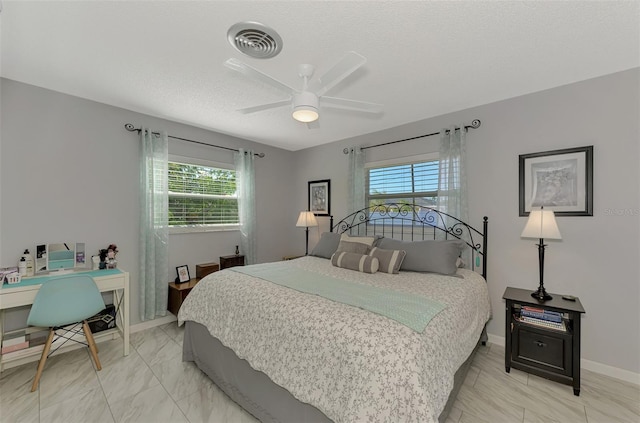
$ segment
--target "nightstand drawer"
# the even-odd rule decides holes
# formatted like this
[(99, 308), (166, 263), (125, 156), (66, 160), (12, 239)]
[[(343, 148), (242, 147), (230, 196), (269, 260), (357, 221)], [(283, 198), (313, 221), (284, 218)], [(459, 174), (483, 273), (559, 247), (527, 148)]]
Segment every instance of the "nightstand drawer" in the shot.
[(532, 365), (553, 372), (568, 376), (572, 376), (572, 336), (564, 333), (552, 334), (549, 331), (539, 330), (521, 325), (515, 325), (513, 334), (514, 338), (512, 344), (512, 361)]

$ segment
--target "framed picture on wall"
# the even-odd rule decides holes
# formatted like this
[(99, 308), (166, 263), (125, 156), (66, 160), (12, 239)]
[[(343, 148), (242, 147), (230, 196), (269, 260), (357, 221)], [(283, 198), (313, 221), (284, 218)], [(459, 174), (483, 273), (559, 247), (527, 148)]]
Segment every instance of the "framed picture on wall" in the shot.
[(528, 216), (530, 211), (542, 207), (555, 211), (555, 215), (574, 216), (593, 216), (593, 146), (583, 147), (519, 155), (519, 216)]
[(330, 180), (326, 180), (308, 181), (308, 210), (312, 212), (317, 216), (330, 216)]

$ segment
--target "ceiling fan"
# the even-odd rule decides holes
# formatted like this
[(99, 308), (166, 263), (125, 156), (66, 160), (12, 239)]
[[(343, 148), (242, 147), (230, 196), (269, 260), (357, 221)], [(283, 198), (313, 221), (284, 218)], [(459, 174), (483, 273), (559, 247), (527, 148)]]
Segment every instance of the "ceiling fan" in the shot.
[(315, 69), (313, 65), (307, 64), (299, 65), (299, 75), (303, 80), (303, 85), (301, 90), (293, 88), (258, 70), (236, 59), (231, 58), (224, 62), (225, 66), (242, 74), (268, 84), (288, 94), (290, 98), (274, 102), (237, 110), (245, 114), (291, 105), (292, 109), (292, 117), (299, 122), (308, 123), (316, 121), (319, 117), (319, 108), (329, 107), (376, 114), (382, 112), (382, 105), (380, 104), (327, 96), (326, 93), (366, 63), (366, 58), (355, 52), (348, 52), (342, 59), (319, 78), (311, 79)]

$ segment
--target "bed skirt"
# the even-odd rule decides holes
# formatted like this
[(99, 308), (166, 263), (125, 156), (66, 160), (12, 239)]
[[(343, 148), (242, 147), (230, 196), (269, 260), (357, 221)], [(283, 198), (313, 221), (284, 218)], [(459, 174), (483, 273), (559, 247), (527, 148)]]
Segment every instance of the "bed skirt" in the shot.
[[(193, 361), (223, 391), (235, 402), (263, 423), (297, 422), (304, 423), (324, 423), (332, 421), (315, 407), (307, 403), (300, 402), (287, 390), (276, 384), (264, 373), (254, 370), (246, 360), (241, 359), (230, 349), (224, 346), (218, 339), (211, 336), (205, 326), (192, 321), (186, 321), (183, 345), (183, 361)], [(445, 408), (439, 418), (439, 422), (445, 422), (458, 391), (465, 378), (478, 346), (456, 373), (454, 379), (455, 384)], [(484, 330), (480, 341), (486, 342)]]

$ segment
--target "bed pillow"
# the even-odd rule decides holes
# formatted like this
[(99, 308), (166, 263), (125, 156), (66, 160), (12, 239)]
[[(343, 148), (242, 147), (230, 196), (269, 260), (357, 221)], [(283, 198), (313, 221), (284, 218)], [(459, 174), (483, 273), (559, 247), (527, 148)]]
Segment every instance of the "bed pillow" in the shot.
[(432, 240), (412, 242), (405, 242), (388, 238), (383, 238), (380, 243), (379, 247), (383, 249), (400, 250), (406, 251), (406, 255), (401, 266), (401, 270), (423, 272), (429, 272), (450, 275), (456, 274), (457, 268), (457, 259), (466, 244), (460, 240), (452, 240), (440, 241)]
[(369, 253), (370, 256), (375, 257), (379, 260), (379, 271), (392, 274), (398, 274), (402, 263), (405, 257), (406, 253), (404, 250), (387, 250), (374, 247)]
[(365, 243), (356, 242), (352, 242), (341, 240), (336, 251), (336, 253), (342, 252), (346, 252), (359, 254), (364, 255), (368, 254), (371, 249), (369, 245)]
[(310, 255), (323, 258), (330, 259), (332, 255), (337, 251), (340, 241), (341, 235), (337, 233), (327, 232), (323, 232), (321, 236), (320, 240), (313, 249)]
[(378, 271), (379, 267), (379, 261), (377, 258), (367, 255), (345, 252), (335, 252), (331, 258), (332, 265), (337, 267), (360, 271), (366, 273), (374, 273)]
[(354, 242), (363, 243), (371, 247), (375, 246), (375, 245), (380, 238), (379, 236), (351, 236), (347, 234), (343, 233), (342, 235), (341, 233), (341, 241)]

